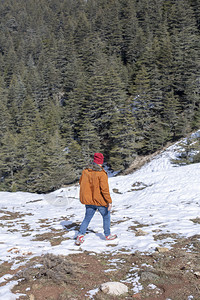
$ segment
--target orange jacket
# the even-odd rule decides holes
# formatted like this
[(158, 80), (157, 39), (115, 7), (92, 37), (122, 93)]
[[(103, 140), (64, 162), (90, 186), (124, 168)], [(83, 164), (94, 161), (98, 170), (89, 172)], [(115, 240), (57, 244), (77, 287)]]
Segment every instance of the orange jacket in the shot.
[(103, 168), (98, 165), (94, 164), (90, 164), (87, 168), (83, 170), (81, 177), (79, 181), (80, 187), (80, 202), (83, 204), (87, 205), (108, 206), (109, 203), (112, 203), (112, 200), (109, 191), (108, 181), (108, 177), (106, 172)]

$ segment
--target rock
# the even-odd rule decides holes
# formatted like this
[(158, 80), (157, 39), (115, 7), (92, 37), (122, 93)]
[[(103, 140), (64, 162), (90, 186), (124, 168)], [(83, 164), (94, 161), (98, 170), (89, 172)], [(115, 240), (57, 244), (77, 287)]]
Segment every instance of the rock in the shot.
[(160, 229), (157, 229), (153, 230), (153, 232), (161, 232), (161, 230)]
[(154, 249), (160, 253), (168, 252), (170, 250), (168, 248), (164, 247), (156, 247), (156, 249)]
[(195, 273), (194, 271), (194, 275), (198, 278), (200, 278), (200, 271), (196, 271)]
[(113, 188), (112, 192), (113, 190), (113, 192), (119, 194), (123, 194), (120, 192), (119, 191), (117, 188)]
[(150, 281), (150, 282), (159, 280), (160, 278), (158, 275), (148, 271), (144, 271), (143, 273), (142, 271), (140, 275), (141, 281)]
[(144, 184), (146, 183), (140, 182), (134, 182), (136, 183), (132, 184), (133, 189), (130, 190), (133, 191), (137, 191), (145, 189), (148, 185)]
[(119, 295), (117, 296), (124, 294), (128, 292), (128, 288), (125, 284), (118, 282), (109, 282), (101, 284), (100, 289), (103, 292), (107, 294), (114, 295)]
[(33, 294), (32, 293), (29, 297), (29, 300), (35, 300), (35, 298)]
[(142, 229), (138, 229), (136, 232), (135, 236), (143, 236), (148, 235), (148, 232), (143, 231)]

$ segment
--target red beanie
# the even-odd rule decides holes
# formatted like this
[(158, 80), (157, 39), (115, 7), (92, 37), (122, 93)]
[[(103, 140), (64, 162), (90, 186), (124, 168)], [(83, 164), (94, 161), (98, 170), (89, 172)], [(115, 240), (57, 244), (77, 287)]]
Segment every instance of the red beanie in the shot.
[(95, 153), (94, 156), (94, 161), (93, 162), (97, 164), (103, 164), (104, 160), (104, 157), (102, 153)]

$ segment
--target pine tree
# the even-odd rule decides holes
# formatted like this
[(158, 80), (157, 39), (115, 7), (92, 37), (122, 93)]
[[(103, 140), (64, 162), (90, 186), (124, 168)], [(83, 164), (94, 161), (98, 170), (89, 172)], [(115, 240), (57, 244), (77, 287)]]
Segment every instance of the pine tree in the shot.
[(125, 64), (134, 64), (143, 52), (144, 51), (145, 41), (146, 40), (142, 29), (139, 25), (137, 15), (136, 5), (136, 1), (129, 0), (127, 1), (122, 0), (120, 1), (119, 1), (121, 6), (120, 11), (120, 21), (122, 29), (122, 35), (123, 39), (122, 46), (122, 58)]
[(82, 48), (82, 44), (83, 45), (85, 40), (90, 32), (91, 26), (90, 28), (90, 23), (89, 23), (86, 15), (84, 11), (83, 11), (81, 12), (80, 12), (78, 17), (77, 20), (76, 27), (74, 31), (74, 39), (76, 48), (78, 53), (79, 53)]
[(150, 82), (149, 75), (144, 65), (142, 65), (136, 76), (132, 90), (133, 96), (133, 112), (136, 117), (138, 121), (138, 126), (143, 130), (147, 127), (150, 121), (149, 111), (150, 107), (150, 95), (149, 97), (150, 91)]
[[(86, 93), (87, 79), (88, 78), (84, 72), (83, 72), (81, 77), (78, 78), (76, 87), (75, 87), (73, 92), (70, 93), (68, 99), (65, 100), (64, 111), (66, 111), (65, 117), (62, 119), (66, 121), (67, 122), (62, 122), (62, 128), (69, 128), (69, 127), (66, 123), (70, 123), (72, 134), (72, 139), (78, 140), (79, 138), (79, 131), (84, 121), (85, 117), (89, 115), (91, 111), (90, 108), (90, 102), (87, 101), (86, 97), (87, 91)], [(66, 130), (69, 132), (69, 129)]]
[(109, 148), (109, 157), (108, 162), (111, 166), (113, 170), (123, 170), (128, 167), (135, 158), (137, 154), (136, 130), (135, 121), (133, 115), (130, 100), (129, 102), (127, 98), (127, 101), (123, 104), (121, 108), (115, 112), (113, 112), (113, 117), (111, 121), (110, 133)]
[(12, 133), (8, 131), (4, 135), (1, 141), (0, 163), (1, 176), (2, 180), (1, 187), (4, 191), (4, 189), (11, 191), (16, 179), (17, 179), (16, 174), (21, 167), (21, 163), (20, 154), (18, 151), (18, 142), (17, 135)]
[(107, 46), (107, 50), (109, 55), (113, 55), (114, 54), (118, 56), (121, 55), (122, 51), (122, 31), (121, 24), (119, 19), (120, 11), (119, 1), (112, 1), (108, 2), (106, 12), (106, 17), (104, 20), (103, 28), (104, 32), (104, 38), (106, 42)]
[(0, 101), (0, 129), (1, 127), (0, 136), (0, 144), (1, 146), (2, 139), (5, 133), (10, 130), (11, 124), (11, 117), (8, 111), (6, 106)]
[(9, 87), (10, 83), (12, 79), (13, 75), (15, 75), (15, 71), (17, 59), (16, 52), (15, 52), (13, 43), (12, 39), (9, 34), (9, 36), (7, 42), (4, 61), (4, 70), (3, 74), (5, 82), (7, 87)]
[(64, 149), (64, 145), (62, 141), (58, 132), (58, 130), (50, 139), (44, 151), (42, 163), (44, 163), (44, 166), (41, 172), (40, 180), (37, 183), (36, 188), (40, 187), (40, 191), (48, 192), (59, 188), (64, 185), (72, 182), (75, 178), (74, 170), (66, 158)]
[(89, 106), (90, 115), (91, 121), (97, 130), (97, 132), (101, 138), (102, 145), (106, 144), (106, 140), (109, 139), (109, 130), (112, 118), (115, 111), (119, 109), (126, 99), (127, 98), (125, 89), (121, 78), (117, 70), (115, 69), (116, 65), (114, 60), (110, 62), (106, 60), (106, 56), (101, 56), (95, 63), (95, 67), (93, 75), (89, 80), (88, 83), (87, 95), (86, 99)]
[[(196, 78), (199, 76), (196, 66), (198, 61), (199, 46), (194, 14), (192, 10), (187, 1), (184, 0), (175, 2), (171, 9), (169, 17), (169, 22), (171, 38), (171, 42), (173, 46), (173, 55), (174, 59), (172, 68), (174, 79), (173, 85), (174, 91), (180, 98), (180, 102), (184, 111), (188, 107), (190, 111), (190, 104), (187, 99), (186, 88), (189, 82), (191, 82), (191, 77)], [(187, 115), (190, 115), (189, 110)]]
[(174, 95), (173, 91), (169, 91), (164, 98), (164, 104), (163, 119), (164, 123), (168, 130), (168, 138), (174, 140), (181, 136), (181, 132), (179, 126), (179, 116), (181, 109), (180, 110), (180, 105), (178, 99), (178, 97)]
[(67, 150), (67, 158), (69, 162), (70, 166), (72, 166), (74, 170), (74, 178), (77, 180), (79, 180), (82, 170), (88, 165), (88, 162), (85, 161), (82, 154), (82, 150), (80, 145), (76, 140), (72, 140), (70, 144), (68, 145)]
[(1, 144), (2, 138), (5, 133), (11, 129), (11, 116), (8, 110), (7, 105), (7, 90), (6, 90), (4, 82), (2, 77), (0, 77), (0, 129), (1, 127), (0, 136), (0, 146)]
[(90, 120), (86, 118), (83, 121), (83, 122), (79, 131), (80, 141), (82, 152), (83, 157), (85, 162), (87, 163), (90, 159), (91, 155), (96, 152), (101, 152), (101, 147), (100, 138)]
[(190, 0), (190, 4), (193, 9), (195, 16), (198, 30), (200, 30), (200, 1), (198, 0)]

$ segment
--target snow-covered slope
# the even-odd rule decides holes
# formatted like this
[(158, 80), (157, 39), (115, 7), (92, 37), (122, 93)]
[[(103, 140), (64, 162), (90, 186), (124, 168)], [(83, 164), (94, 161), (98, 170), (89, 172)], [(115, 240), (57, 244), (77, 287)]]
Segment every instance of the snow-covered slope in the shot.
[[(170, 158), (173, 157), (176, 146), (172, 146), (152, 160), (152, 161), (133, 174), (109, 178), (110, 191), (113, 200), (112, 223), (112, 231), (118, 234), (119, 240), (111, 242), (116, 246), (109, 247), (107, 242), (103, 240), (101, 215), (97, 212), (88, 228), (95, 232), (90, 232), (86, 237), (85, 242), (82, 246), (83, 250), (102, 252), (105, 251), (119, 251), (123, 248), (134, 252), (135, 250), (146, 251), (150, 251), (158, 245), (160, 241), (155, 241), (153, 237), (155, 231), (176, 233), (189, 236), (200, 232), (200, 225), (190, 220), (200, 216), (200, 202), (199, 204), (200, 186), (199, 182), (200, 174), (200, 164), (196, 164), (179, 167), (176, 167), (170, 163)], [(82, 221), (84, 214), (84, 206), (79, 203), (78, 196), (78, 187), (71, 187), (57, 191), (49, 195), (40, 195), (20, 192), (14, 193), (0, 192), (1, 239), (0, 248), (0, 257), (1, 261), (11, 261), (17, 256), (13, 251), (7, 252), (13, 247), (21, 253), (31, 252), (35, 255), (48, 252), (67, 254), (70, 253), (80, 251), (80, 249), (74, 246), (74, 238), (77, 232), (77, 226)], [(61, 245), (53, 247), (47, 242), (34, 241), (36, 235), (63, 229), (67, 225), (72, 228), (65, 235), (66, 240), (61, 243)], [(149, 234), (141, 237), (135, 236), (135, 232), (131, 227), (137, 227), (139, 223), (141, 228)], [(71, 198), (65, 198), (71, 195)]]
[[(81, 248), (74, 245), (74, 240), (79, 226), (84, 216), (84, 206), (79, 203), (78, 196), (78, 187), (75, 186), (57, 191), (49, 195), (40, 195), (20, 192), (14, 193), (0, 192), (0, 199), (0, 263), (8, 261), (13, 263), (14, 269), (22, 262), (17, 258), (22, 255), (25, 261), (34, 256), (48, 253), (61, 254), (78, 253), (85, 250), (93, 252), (110, 252), (114, 253), (118, 251), (133, 252), (137, 250), (153, 252), (157, 246), (169, 246), (175, 241), (170, 237), (160, 240), (155, 235), (174, 233), (185, 236), (191, 236), (200, 233), (200, 223), (191, 221), (200, 217), (200, 186), (199, 182), (200, 174), (200, 164), (196, 164), (176, 167), (169, 162), (176, 152), (177, 144), (169, 148), (133, 174), (109, 178), (110, 191), (113, 200), (112, 221), (112, 232), (118, 234), (118, 239), (110, 242), (104, 240), (102, 225), (102, 218), (97, 212), (90, 224), (89, 231)], [(63, 230), (62, 241), (59, 245), (52, 246), (48, 239), (39, 239), (40, 234), (43, 238), (45, 233), (51, 233), (52, 237)], [(139, 229), (144, 232), (139, 234)]]

